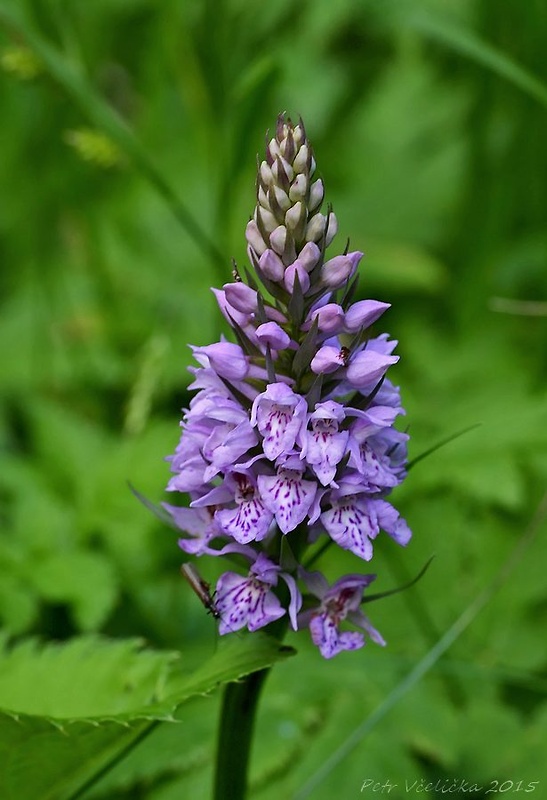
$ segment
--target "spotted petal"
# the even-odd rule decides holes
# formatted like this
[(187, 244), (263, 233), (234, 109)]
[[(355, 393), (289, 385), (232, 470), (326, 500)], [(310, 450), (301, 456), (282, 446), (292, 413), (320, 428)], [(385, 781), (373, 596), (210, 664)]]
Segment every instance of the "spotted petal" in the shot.
[(294, 470), (281, 469), (278, 475), (274, 476), (258, 475), (258, 487), (262, 501), (266, 507), (275, 515), (276, 521), (281, 531), (286, 534), (295, 529), (305, 518), (313, 503), (317, 489), (317, 483), (302, 479), (302, 474)]
[(307, 405), (303, 397), (294, 393), (288, 386), (282, 383), (268, 384), (266, 391), (257, 396), (253, 404), (251, 416), (251, 424), (256, 425), (263, 437), (263, 450), (268, 459), (273, 461), (281, 455), (291, 451), (300, 432), (306, 421)]
[(340, 633), (334, 620), (326, 614), (323, 614), (314, 616), (310, 623), (310, 631), (313, 643), (319, 648), (321, 655), (325, 658), (330, 659), (344, 650), (355, 650), (364, 646), (365, 642), (363, 634), (356, 631), (347, 631)]
[(219, 628), (219, 633), (223, 635), (247, 626), (250, 631), (254, 631), (278, 619), (286, 613), (276, 596), (269, 590), (269, 585), (252, 577), (246, 578), (229, 571), (221, 576), (216, 586), (216, 605), (221, 617)]
[(273, 514), (265, 508), (259, 498), (255, 497), (248, 501), (240, 503), (235, 509), (226, 509), (216, 512), (216, 518), (219, 528), (226, 534), (233, 537), (238, 543), (245, 544), (251, 541), (260, 541), (267, 535), (270, 524), (273, 518)]
[(342, 548), (350, 550), (367, 561), (372, 558), (373, 550), (371, 541), (379, 532), (377, 521), (369, 516), (365, 502), (354, 496), (349, 496), (336, 501), (331, 509), (321, 514), (321, 520), (331, 538), (339, 544)]
[(338, 465), (345, 453), (349, 435), (348, 431), (332, 432), (317, 430), (306, 432), (305, 443), (303, 450), (307, 463), (311, 465), (315, 473), (324, 487), (330, 484), (334, 479)]

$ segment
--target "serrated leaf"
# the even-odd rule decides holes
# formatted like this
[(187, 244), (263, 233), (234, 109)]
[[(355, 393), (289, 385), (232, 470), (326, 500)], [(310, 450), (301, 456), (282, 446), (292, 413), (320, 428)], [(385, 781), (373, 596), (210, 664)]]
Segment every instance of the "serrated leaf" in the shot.
[(13, 712), (61, 719), (96, 718), (125, 713), (165, 697), (165, 684), (169, 668), (178, 654), (143, 650), (140, 640), (113, 641), (94, 636), (81, 636), (65, 644), (49, 644), (45, 646), (34, 639), (23, 642), (10, 649), (4, 649), (0, 657), (0, 708)]
[(267, 636), (254, 636), (245, 638), (231, 637), (225, 641), (211, 660), (190, 676), (181, 675), (174, 667), (175, 654), (141, 651), (137, 641), (112, 642), (93, 637), (83, 637), (64, 645), (39, 646), (34, 642), (25, 643), (0, 655), (0, 703), (7, 709), (0, 712), (0, 797), (5, 800), (67, 800), (122, 756), (140, 737), (144, 736), (160, 722), (173, 719), (175, 708), (193, 695), (211, 692), (219, 683), (236, 680), (253, 671), (264, 668), (291, 652)]

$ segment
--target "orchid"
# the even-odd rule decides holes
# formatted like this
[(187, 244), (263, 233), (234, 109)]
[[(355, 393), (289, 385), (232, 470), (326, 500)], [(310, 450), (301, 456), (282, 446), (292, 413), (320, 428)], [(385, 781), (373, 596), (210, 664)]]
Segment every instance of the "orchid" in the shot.
[[(357, 284), (356, 273), (363, 254), (357, 250), (326, 256), (339, 226), (331, 208), (322, 214), (324, 185), (315, 175), (315, 159), (303, 125), (281, 116), (258, 171), (256, 208), (246, 229), (249, 267), (234, 270), (234, 280), (213, 291), (233, 338), (192, 349), (198, 366), (193, 368), (195, 395), (182, 418), (180, 442), (169, 459), (173, 473), (166, 490), (177, 495), (189, 495), (189, 508), (171, 504), (164, 506), (181, 534), (180, 547), (193, 557), (229, 555), (237, 566), (250, 561), (247, 575), (231, 570), (220, 576), (213, 596), (220, 635), (245, 628), (252, 632), (286, 618), (295, 630), (306, 628), (325, 659), (364, 645), (363, 630), (375, 643), (385, 643), (360, 610), (364, 591), (375, 576), (357, 573), (336, 579), (330, 588), (324, 575), (305, 571), (312, 554), (327, 544), (352, 552), (360, 563), (373, 560), (375, 549), (383, 546), (382, 531), (402, 546), (412, 538), (408, 525), (386, 498), (405, 478), (407, 434), (393, 427), (403, 411), (399, 390), (386, 375), (399, 358), (393, 352), (398, 342), (370, 330), (390, 306), (376, 299), (353, 300)], [(311, 594), (320, 600), (318, 606), (310, 607)], [(362, 630), (340, 630), (348, 623)]]

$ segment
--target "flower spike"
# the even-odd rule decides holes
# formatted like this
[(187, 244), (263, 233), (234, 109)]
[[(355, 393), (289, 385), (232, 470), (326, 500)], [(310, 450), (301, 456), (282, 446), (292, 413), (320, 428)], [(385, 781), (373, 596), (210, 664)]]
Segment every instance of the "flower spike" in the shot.
[[(338, 221), (329, 204), (323, 212), (325, 186), (315, 175), (315, 157), (303, 123), (281, 114), (257, 169), (256, 204), (245, 231), (250, 266), (235, 269), (222, 288), (213, 290), (231, 335), (218, 342), (192, 349), (198, 366), (192, 368), (194, 397), (182, 416), (180, 441), (169, 460), (173, 474), (167, 488), (173, 494), (189, 494), (191, 504), (164, 504), (162, 512), (181, 535), (179, 543), (184, 552), (198, 557), (231, 555), (249, 562), (247, 575), (232, 570), (220, 575), (214, 596), (209, 594), (208, 584), (194, 573), (187, 576), (206, 607), (218, 620), (221, 635), (244, 628), (252, 632), (284, 618), (296, 629), (308, 626), (313, 640), (325, 658), (362, 647), (366, 636), (380, 645), (385, 642), (360, 610), (364, 592), (375, 575), (343, 575), (330, 586), (323, 574), (303, 572), (307, 548), (320, 538), (352, 553), (358, 565), (373, 559), (375, 551), (386, 546), (387, 536), (403, 547), (412, 537), (407, 523), (386, 498), (407, 476), (407, 435), (393, 427), (403, 413), (399, 390), (388, 378), (389, 368), (399, 360), (388, 334), (372, 335), (371, 328), (390, 307), (386, 303), (357, 295), (357, 272), (363, 253), (356, 251), (328, 252), (337, 235)], [(302, 588), (315, 595), (318, 603), (302, 612)], [(349, 621), (361, 630), (341, 630)]]

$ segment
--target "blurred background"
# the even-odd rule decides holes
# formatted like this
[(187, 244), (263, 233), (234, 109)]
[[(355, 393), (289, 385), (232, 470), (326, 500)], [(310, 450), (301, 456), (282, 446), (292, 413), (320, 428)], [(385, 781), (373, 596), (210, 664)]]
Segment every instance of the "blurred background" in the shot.
[[(368, 607), (369, 615), (389, 643), (323, 662), (303, 634), (290, 640), (301, 653), (275, 669), (265, 695), (253, 768), (253, 798), (356, 796), (366, 779), (398, 783), (401, 798), (405, 780), (467, 781), (511, 793), (533, 781), (547, 782), (543, 760), (547, 729), (547, 528), (541, 502), (547, 487), (547, 180), (547, 8), (543, 0), (361, 0), (255, 3), (242, 0), (42, 0), (0, 1), (0, 386), (0, 619), (7, 636), (65, 640), (86, 633), (142, 637), (155, 648), (183, 650), (188, 667), (215, 651), (215, 627), (180, 577), (176, 535), (152, 517), (129, 492), (127, 481), (158, 503), (170, 473), (163, 459), (178, 443), (180, 409), (188, 403), (190, 348), (216, 339), (223, 328), (210, 288), (230, 280), (231, 259), (246, 263), (244, 229), (253, 208), (256, 161), (280, 110), (303, 118), (340, 228), (337, 247), (365, 250), (359, 294), (392, 303), (383, 325), (399, 342), (400, 365), (393, 372), (406, 404), (412, 459), (458, 431), (477, 426), (418, 463), (393, 498), (415, 533), (404, 553), (385, 536), (375, 554), (378, 592), (410, 580), (433, 553), (436, 559), (416, 588)], [(196, 701), (186, 713), (185, 734), (161, 728), (139, 757), (85, 797), (166, 799), (205, 795), (217, 700)], [(434, 668), (306, 795), (305, 783), (495, 579), (498, 590)], [(351, 556), (330, 556), (322, 566), (331, 578), (362, 568)], [(513, 569), (498, 575), (516, 546)], [(214, 580), (215, 564), (202, 568)]]

